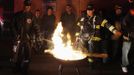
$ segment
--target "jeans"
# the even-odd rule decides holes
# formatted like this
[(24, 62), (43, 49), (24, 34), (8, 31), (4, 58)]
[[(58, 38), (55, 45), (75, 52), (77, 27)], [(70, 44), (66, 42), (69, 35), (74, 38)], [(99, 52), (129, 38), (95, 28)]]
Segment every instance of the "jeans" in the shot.
[(131, 42), (129, 41), (125, 41), (123, 42), (122, 53), (122, 66), (126, 67), (127, 66), (129, 65), (128, 54), (130, 50), (131, 46)]
[(90, 39), (88, 42), (89, 46), (88, 44), (89, 49), (88, 47), (89, 52), (93, 52), (93, 43)]

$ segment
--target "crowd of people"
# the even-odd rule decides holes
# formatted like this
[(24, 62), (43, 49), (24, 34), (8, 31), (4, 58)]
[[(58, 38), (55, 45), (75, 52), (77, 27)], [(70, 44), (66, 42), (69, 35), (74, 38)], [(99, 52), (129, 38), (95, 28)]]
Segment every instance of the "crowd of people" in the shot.
[[(64, 42), (66, 42), (67, 35), (68, 33), (71, 35), (71, 39), (72, 43), (76, 43), (83, 44), (81, 45), (89, 51), (87, 52), (94, 53), (103, 54), (107, 54), (107, 57), (103, 58), (88, 58), (94, 61), (92, 62), (101, 62), (105, 63), (110, 61), (110, 60), (114, 61), (118, 61), (122, 63), (121, 65), (123, 72), (127, 73), (129, 67), (134, 67), (134, 57), (133, 59), (134, 51), (134, 43), (134, 22), (134, 5), (133, 0), (129, 0), (128, 11), (125, 15), (123, 12), (123, 7), (117, 4), (115, 6), (114, 12), (110, 18), (102, 13), (96, 13), (96, 11), (93, 4), (88, 4), (87, 9), (82, 13), (80, 17), (77, 16), (72, 10), (73, 8), (71, 4), (67, 4), (65, 8), (65, 13), (64, 11), (61, 15), (60, 20), (62, 22), (64, 37)], [(41, 11), (37, 9), (33, 14), (31, 11), (31, 3), (27, 2), (24, 2), (24, 6), (25, 5), (23, 10), (14, 14), (13, 25), (13, 30), (14, 34), (15, 44), (13, 52), (15, 53), (12, 60), (16, 65), (17, 66), (16, 68), (26, 75), (27, 73), (28, 66), (30, 62), (32, 51), (30, 50), (35, 50), (35, 53), (43, 53), (45, 48), (48, 48), (48, 41), (50, 41), (52, 37), (54, 31), (56, 27), (56, 17), (55, 15), (52, 7), (47, 7), (46, 13), (42, 16), (41, 15)], [(47, 41), (44, 43), (43, 41), (43, 46), (46, 46), (42, 48), (42, 41), (39, 40), (42, 35), (43, 39)], [(80, 33), (76, 36), (75, 34), (76, 32)], [(41, 49), (37, 49), (35, 48), (40, 48)], [(0, 18), (0, 22), (1, 24), (1, 20)]]

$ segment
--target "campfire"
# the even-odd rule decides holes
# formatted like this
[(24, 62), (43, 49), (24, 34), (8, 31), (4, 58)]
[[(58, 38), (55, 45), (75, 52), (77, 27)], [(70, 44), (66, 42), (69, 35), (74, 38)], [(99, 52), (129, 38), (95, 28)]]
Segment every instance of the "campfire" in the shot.
[(69, 61), (67, 62), (61, 62), (59, 65), (58, 69), (59, 75), (62, 75), (63, 74), (63, 70), (67, 65), (67, 67), (69, 66), (70, 68), (74, 68), (74, 71), (76, 71), (77, 75), (80, 75), (79, 69), (79, 65), (86, 66), (87, 66), (88, 62), (87, 64), (87, 60), (86, 57), (91, 57), (104, 58), (108, 56), (105, 54), (96, 54), (95, 52), (95, 54), (87, 52), (87, 49), (86, 52), (83, 48), (83, 47), (79, 49), (79, 48), (72, 47), (74, 46), (72, 45), (69, 33), (67, 36), (67, 40), (65, 41), (67, 41), (65, 44), (63, 40), (64, 34), (62, 33), (63, 31), (62, 23), (60, 23), (62, 22), (58, 23), (57, 28), (56, 28), (52, 38), (52, 40), (51, 44), (53, 44), (53, 47), (48, 50), (45, 50), (45, 53), (49, 53), (53, 55), (55, 58), (60, 59), (65, 61)]
[(62, 33), (63, 31), (62, 23), (61, 22), (59, 23), (58, 24), (57, 28), (56, 28), (52, 38), (53, 48), (54, 49), (49, 50), (45, 50), (46, 53), (48, 53), (52, 54), (55, 58), (68, 61), (79, 60), (81, 60), (87, 57), (87, 54), (83, 53), (83, 51), (82, 50), (78, 50), (74, 49), (71, 42), (70, 36), (68, 33), (67, 37), (67, 41), (68, 42), (64, 43), (62, 38), (64, 37), (64, 34)]

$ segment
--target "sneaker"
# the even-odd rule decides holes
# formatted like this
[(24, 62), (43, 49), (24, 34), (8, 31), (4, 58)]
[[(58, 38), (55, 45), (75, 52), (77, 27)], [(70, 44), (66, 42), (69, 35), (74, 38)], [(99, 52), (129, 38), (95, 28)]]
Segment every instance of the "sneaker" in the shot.
[(129, 72), (128, 71), (127, 67), (122, 67), (122, 71), (125, 73)]

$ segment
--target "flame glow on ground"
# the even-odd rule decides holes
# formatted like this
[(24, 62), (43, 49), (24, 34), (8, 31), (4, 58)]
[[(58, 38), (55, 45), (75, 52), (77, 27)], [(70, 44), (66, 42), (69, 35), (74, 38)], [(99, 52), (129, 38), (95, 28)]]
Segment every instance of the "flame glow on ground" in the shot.
[(63, 42), (62, 37), (64, 37), (63, 33), (62, 35), (63, 28), (62, 27), (62, 23), (60, 23), (62, 22), (58, 23), (58, 25), (53, 35), (52, 39), (53, 45), (54, 43), (54, 47), (52, 50), (48, 50), (44, 51), (47, 52), (51, 54), (56, 58), (64, 60), (79, 60), (83, 59), (87, 57), (86, 54), (85, 55), (82, 51), (78, 50), (74, 50), (71, 44), (71, 40), (69, 34), (67, 37), (67, 41), (66, 46)]

